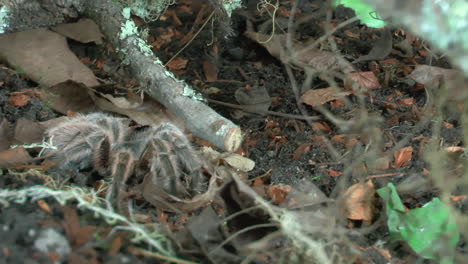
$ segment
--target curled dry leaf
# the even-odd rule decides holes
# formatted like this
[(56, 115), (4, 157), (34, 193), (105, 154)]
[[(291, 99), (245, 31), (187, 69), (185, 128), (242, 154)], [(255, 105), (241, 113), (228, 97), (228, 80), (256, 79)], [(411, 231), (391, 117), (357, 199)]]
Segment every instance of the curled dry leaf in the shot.
[(347, 91), (343, 91), (343, 90), (336, 87), (330, 87), (328, 88), (309, 90), (302, 95), (301, 98), (301, 102), (314, 107), (315, 106), (323, 105), (324, 104), (331, 101), (340, 99), (353, 93)]
[(298, 41), (293, 41), (292, 45), (292, 49), (287, 49), (287, 34), (279, 34), (271, 36), (259, 33), (253, 32), (244, 32), (245, 36), (265, 47), (269, 53), (278, 59), (283, 63), (292, 65), (302, 69), (309, 68), (318, 72), (337, 71), (341, 71), (345, 73), (351, 72), (355, 70), (351, 63), (347, 61), (340, 56), (332, 52), (324, 51), (316, 49), (312, 49), (308, 48), (308, 43), (302, 43)]
[(228, 155), (223, 157), (223, 160), (235, 169), (239, 170), (243, 172), (247, 172), (251, 170), (255, 167), (255, 162), (252, 160), (235, 153), (229, 153)]
[(331, 177), (337, 177), (342, 175), (342, 174), (341, 172), (330, 169), (328, 171), (328, 175)]
[(294, 151), (292, 159), (295, 160), (299, 160), (302, 154), (305, 153), (309, 152), (312, 145), (311, 143), (304, 143), (300, 145), (299, 145), (295, 151)]
[(172, 195), (167, 193), (162, 187), (159, 182), (155, 182), (155, 177), (145, 177), (143, 181), (143, 198), (151, 204), (159, 209), (168, 211), (173, 212), (188, 212), (193, 211), (208, 204), (213, 200), (215, 196), (217, 191), (216, 174), (212, 173), (209, 180), (207, 192), (200, 194), (188, 199), (183, 199)]
[(374, 210), (375, 192), (374, 184), (370, 180), (365, 183), (355, 184), (348, 188), (343, 197), (343, 207), (346, 217), (351, 220), (360, 220), (368, 222), (372, 220), (374, 214)]
[(211, 57), (209, 57), (203, 61), (203, 71), (205, 75), (207, 82), (213, 82), (217, 80), (218, 78), (218, 68)]
[(353, 86), (354, 84), (358, 85), (357, 89), (366, 91), (372, 89), (381, 88), (379, 81), (373, 72), (353, 72), (355, 73), (351, 73), (347, 74), (345, 80), (344, 85), (346, 89), (355, 90)]
[(26, 150), (22, 147), (18, 147), (16, 148), (10, 149), (0, 152), (0, 167), (4, 168), (5, 167), (25, 164), (33, 160), (32, 159), (32, 158)]
[(394, 155), (394, 164), (391, 166), (394, 168), (400, 168), (406, 166), (412, 158), (413, 149), (410, 145), (409, 147), (402, 148), (395, 152)]
[(92, 19), (84, 18), (75, 23), (61, 24), (57, 26), (52, 28), (52, 30), (62, 35), (77, 41), (84, 43), (94, 42), (99, 45), (103, 43), (102, 39), (104, 35), (101, 33), (97, 24), (96, 25)]
[(28, 95), (20, 93), (15, 93), (10, 96), (8, 101), (11, 106), (17, 107), (21, 107), (27, 105), (29, 102), (30, 98)]
[(180, 58), (182, 57), (177, 57), (167, 64), (167, 68), (172, 71), (176, 70), (180, 70), (185, 68), (188, 62), (188, 59)]
[(286, 198), (289, 192), (291, 191), (292, 187), (287, 185), (270, 185), (268, 188), (268, 195), (274, 204), (278, 205), (282, 203)]

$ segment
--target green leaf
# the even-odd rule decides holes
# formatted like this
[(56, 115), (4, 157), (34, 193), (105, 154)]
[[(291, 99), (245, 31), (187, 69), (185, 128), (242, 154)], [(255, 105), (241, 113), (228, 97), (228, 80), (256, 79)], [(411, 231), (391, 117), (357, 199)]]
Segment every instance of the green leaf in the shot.
[(385, 187), (378, 189), (377, 192), (386, 202), (386, 211), (388, 219), (387, 223), (392, 240), (401, 240), (406, 241), (411, 248), (418, 254), (424, 258), (437, 260), (441, 263), (453, 263), (453, 259), (455, 247), (459, 240), (459, 232), (455, 220), (451, 215), (449, 210), (437, 197), (422, 207), (406, 211), (399, 197), (395, 187), (391, 182)]
[(362, 23), (370, 27), (377, 28), (383, 27), (385, 26), (385, 22), (383, 20), (379, 19), (379, 17), (375, 10), (361, 0), (335, 0), (334, 4), (335, 6), (342, 5), (349, 8), (353, 9), (355, 11), (356, 15), (361, 21), (361, 23)]

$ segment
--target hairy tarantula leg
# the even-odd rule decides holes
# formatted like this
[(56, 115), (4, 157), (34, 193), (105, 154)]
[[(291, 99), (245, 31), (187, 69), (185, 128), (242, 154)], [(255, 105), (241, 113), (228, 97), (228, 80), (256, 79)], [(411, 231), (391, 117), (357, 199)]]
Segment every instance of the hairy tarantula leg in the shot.
[(191, 144), (181, 130), (174, 125), (170, 123), (162, 123), (156, 130), (155, 137), (161, 139), (170, 143), (173, 147), (173, 151), (180, 161), (184, 168), (191, 172), (197, 170), (201, 168), (201, 161), (196, 153), (193, 148)]
[(162, 179), (162, 184), (164, 189), (169, 193), (175, 195), (188, 194), (187, 189), (183, 185), (179, 176), (182, 175), (178, 163), (178, 157), (172, 153), (172, 148), (170, 144), (166, 141), (153, 139), (151, 143), (154, 149), (154, 154), (153, 163), (151, 168), (151, 172), (157, 177)]
[(113, 202), (118, 211), (122, 213), (126, 212), (123, 206), (123, 202), (126, 191), (126, 183), (130, 175), (132, 174), (134, 165), (134, 158), (132, 152), (127, 150), (119, 150), (114, 156), (112, 160), (111, 174), (113, 178), (113, 183), (112, 185), (110, 198)]
[(104, 138), (100, 140), (95, 148), (95, 150), (93, 158), (93, 165), (95, 170), (102, 176), (107, 176), (108, 172), (109, 172), (111, 149), (111, 145), (110, 140), (108, 137), (104, 137)]

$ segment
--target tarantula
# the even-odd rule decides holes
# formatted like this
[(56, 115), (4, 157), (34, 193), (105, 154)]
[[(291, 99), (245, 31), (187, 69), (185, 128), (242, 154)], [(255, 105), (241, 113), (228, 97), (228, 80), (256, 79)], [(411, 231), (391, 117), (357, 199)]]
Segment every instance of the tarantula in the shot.
[(155, 177), (156, 182), (160, 183), (164, 191), (175, 196), (181, 196), (188, 195), (202, 191), (204, 183), (202, 179), (200, 170), (202, 166), (202, 162), (183, 132), (171, 123), (166, 123), (141, 129), (132, 128), (128, 119), (115, 117), (101, 113), (95, 113), (87, 115), (81, 115), (67, 120), (50, 129), (46, 133), (58, 148), (53, 157), (58, 161), (56, 166), (61, 169), (83, 169), (91, 167), (101, 175), (112, 179), (112, 187), (108, 197), (116, 196), (117, 206), (121, 204), (126, 187), (126, 182), (131, 175), (138, 177)]

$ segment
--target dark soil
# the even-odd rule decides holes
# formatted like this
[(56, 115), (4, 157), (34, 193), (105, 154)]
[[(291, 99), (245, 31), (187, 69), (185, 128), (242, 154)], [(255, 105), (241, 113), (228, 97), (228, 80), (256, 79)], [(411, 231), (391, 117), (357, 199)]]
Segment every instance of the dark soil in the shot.
[[(407, 142), (402, 146), (413, 146), (413, 157), (406, 166), (378, 171), (357, 172), (349, 166), (359, 167), (352, 162), (359, 159), (366, 145), (364, 138), (357, 137), (358, 141), (352, 148), (341, 142), (329, 141), (335, 150), (344, 157), (339, 161), (320, 140), (343, 134), (357, 134), (361, 128), (356, 121), (356, 127), (342, 128), (324, 118), (318, 121), (324, 128), (313, 127), (304, 121), (279, 116), (241, 113), (237, 110), (213, 103), (211, 107), (241, 126), (245, 136), (241, 151), (257, 165), (248, 175), (251, 179), (264, 175), (264, 184), (293, 186), (304, 179), (311, 180), (325, 195), (335, 198), (340, 195), (339, 180), (346, 187), (362, 181), (366, 176), (375, 176), (373, 181), (377, 189), (390, 182), (396, 185), (414, 175), (419, 175), (431, 166), (423, 158), (423, 144), (415, 137), (432, 137), (433, 122), (423, 122), (414, 115), (414, 109), (424, 107), (428, 99), (424, 89), (416, 90), (405, 81), (405, 73), (398, 73), (383, 88), (371, 90), (362, 103), (357, 96), (349, 96), (350, 104), (335, 108), (328, 103), (323, 106), (334, 115), (345, 120), (358, 119), (360, 108), (364, 108), (371, 117), (377, 117), (383, 142), (389, 143), (382, 151), (395, 151), (394, 147), (399, 142)], [(282, 63), (270, 55), (266, 49), (243, 35), (248, 22), (244, 15), (234, 13), (228, 28), (221, 26), (207, 27), (177, 56), (189, 59), (186, 68), (174, 73), (180, 78), (202, 91), (208, 87), (217, 87), (221, 93), (205, 97), (228, 103), (237, 104), (234, 93), (239, 88), (264, 86), (273, 100), (269, 110), (281, 113), (301, 115), (291, 85), (291, 81)], [(117, 252), (109, 253), (116, 239), (112, 238), (102, 244), (92, 241), (77, 247), (66, 232), (63, 207), (52, 199), (44, 199), (51, 208), (51, 212), (46, 212), (35, 203), (13, 204), (0, 208), (0, 263), (54, 263), (61, 260), (61, 256), (42, 254), (34, 245), (43, 230), (51, 228), (61, 235), (63, 240), (76, 253), (67, 259), (76, 263), (162, 263), (153, 258), (136, 256), (123, 246)], [(13, 92), (36, 87), (35, 83), (4, 66), (0, 70), (0, 120), (6, 119), (11, 125), (21, 117), (36, 121), (44, 121), (59, 116), (40, 100), (33, 97), (25, 107), (15, 107), (8, 104), (9, 95)], [(350, 61), (368, 52), (372, 46), (374, 31), (355, 22), (334, 34), (343, 41), (338, 44), (338, 48)], [(185, 13), (176, 4), (168, 9), (177, 13), (183, 25), (178, 27), (169, 19), (148, 24), (150, 32), (160, 32), (161, 28), (172, 27), (180, 32), (182, 36), (154, 51), (165, 63), (182, 47), (174, 44), (190, 30), (196, 14)], [(454, 126), (441, 128), (440, 138), (446, 146), (463, 144), (463, 135), (458, 114), (450, 114), (443, 120)], [(41, 184), (41, 180), (34, 176), (20, 177), (4, 169), (0, 181), (0, 189), (19, 189), (36, 184)], [(440, 193), (436, 188), (428, 188), (419, 193), (402, 193), (402, 199), (409, 208), (422, 205)], [(388, 240), (388, 232), (382, 221), (377, 231), (353, 238), (363, 248)], [(324, 33), (319, 23), (325, 17), (319, 17), (301, 25), (297, 30), (300, 34), (299, 39), (318, 38)], [(80, 57), (107, 58), (101, 47), (70, 42), (71, 47)], [(108, 234), (112, 227), (83, 210), (77, 210), (81, 226), (93, 225), (103, 234)], [(397, 263), (416, 263), (417, 257), (406, 248), (396, 245), (389, 251)], [(207, 83), (203, 70), (203, 63), (208, 58), (215, 62), (218, 72), (217, 81)], [(380, 253), (370, 250), (364, 251), (366, 263), (389, 263)], [(352, 11), (339, 8), (333, 21), (339, 23), (352, 16)], [(121, 72), (107, 73), (103, 70), (95, 69), (98, 76), (105, 77), (119, 75), (123, 79), (132, 79)], [(316, 78), (312, 84), (314, 89), (328, 87), (326, 82)], [(294, 71), (296, 81), (301, 83), (307, 78), (303, 71)], [(414, 98), (414, 104), (407, 107), (397, 102), (406, 98)], [(358, 71), (369, 71), (369, 62), (357, 63)], [(347, 30), (360, 33), (360, 39), (351, 38), (343, 34)], [(305, 106), (309, 114), (324, 117), (317, 109)], [(303, 144), (309, 144), (308, 150), (295, 157), (295, 153)], [(387, 58), (395, 58), (405, 64), (412, 64), (406, 59), (393, 54)], [(466, 242), (460, 242), (457, 251), (466, 254)], [(385, 82), (386, 72), (382, 71), (377, 76), (381, 84)], [(448, 62), (435, 60), (432, 65), (447, 67)], [(92, 185), (92, 172), (86, 170), (88, 186)], [(415, 56), (417, 63), (425, 64), (425, 57)], [(400, 37), (398, 29), (393, 29), (394, 42)], [(312, 9), (307, 3), (301, 9), (304, 14)], [(347, 172), (338, 178), (330, 171)], [(246, 1), (246, 7), (255, 6), (255, 1)], [(148, 215), (155, 217), (154, 209), (148, 208)], [(458, 208), (466, 212), (466, 205), (457, 204)], [(122, 235), (125, 246), (129, 238)], [(207, 261), (200, 254), (198, 261)], [(257, 27), (263, 21), (254, 21)], [(217, 50), (217, 55), (212, 54), (215, 46)], [(395, 104), (396, 108), (389, 108), (389, 104)], [(70, 179), (75, 183), (84, 181)], [(259, 20), (267, 20), (265, 15)], [(286, 3), (283, 8), (290, 9)], [(345, 182), (340, 178), (347, 176)], [(266, 263), (259, 260), (254, 263)], [(33, 150), (31, 154), (38, 154)]]

